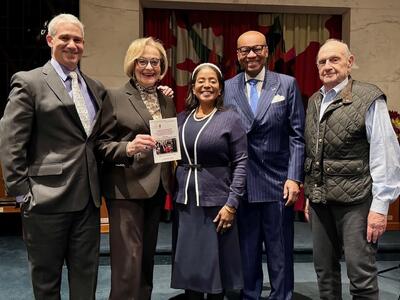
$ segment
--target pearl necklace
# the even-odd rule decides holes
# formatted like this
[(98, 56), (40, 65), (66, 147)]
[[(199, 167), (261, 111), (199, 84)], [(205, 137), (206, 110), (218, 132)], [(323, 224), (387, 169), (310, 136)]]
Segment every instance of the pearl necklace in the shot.
[(197, 108), (193, 114), (193, 117), (195, 121), (201, 121), (207, 118), (214, 113), (217, 109), (215, 106), (214, 109), (208, 114), (201, 117), (196, 117), (196, 112), (197, 114), (198, 110)]

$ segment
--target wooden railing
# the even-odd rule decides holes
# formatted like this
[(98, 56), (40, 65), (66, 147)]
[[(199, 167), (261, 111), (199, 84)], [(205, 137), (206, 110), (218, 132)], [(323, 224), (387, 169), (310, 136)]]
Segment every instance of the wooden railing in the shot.
[[(15, 206), (15, 201), (14, 197), (10, 197), (6, 195), (1, 169), (1, 165), (0, 168), (0, 219), (1, 217), (1, 213), (19, 213), (19, 208)], [(108, 232), (109, 228), (108, 221), (108, 215), (105, 203), (103, 199), (100, 212), (101, 216), (101, 232), (104, 233)]]
[(391, 204), (389, 209), (388, 216), (387, 220), (388, 218), (387, 230), (400, 230), (400, 196), (395, 202)]
[[(0, 168), (0, 213), (18, 213), (19, 209), (15, 207), (14, 197), (7, 197), (5, 191), (4, 184), (1, 171), (1, 166)], [(388, 215), (388, 221), (387, 230), (400, 230), (400, 196), (396, 202), (392, 203), (389, 210)], [(101, 215), (101, 232), (103, 233), (108, 232), (109, 228), (108, 219), (108, 215), (104, 199), (103, 200), (100, 213)]]

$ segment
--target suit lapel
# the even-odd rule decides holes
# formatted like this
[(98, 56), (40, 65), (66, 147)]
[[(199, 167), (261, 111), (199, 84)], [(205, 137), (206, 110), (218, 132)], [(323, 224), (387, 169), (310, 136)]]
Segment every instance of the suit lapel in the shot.
[(54, 69), (50, 62), (47, 62), (43, 68), (43, 72), (45, 80), (50, 88), (54, 93), (59, 100), (63, 103), (66, 109), (70, 114), (75, 122), (81, 129), (84, 133), (84, 129), (78, 114), (76, 110), (75, 105), (72, 99), (67, 92), (65, 87), (61, 81), (60, 77)]
[(235, 86), (234, 100), (236, 103), (236, 107), (237, 107), (241, 110), (241, 114), (246, 118), (244, 120), (246, 128), (250, 129), (251, 126), (254, 120), (253, 112), (252, 111), (245, 91), (246, 87), (244, 72), (241, 72), (237, 78), (236, 82), (234, 82)]
[(92, 79), (91, 79), (84, 74), (83, 74), (81, 70), (80, 72), (86, 83), (89, 91), (91, 95), (94, 99), (96, 101), (97, 107), (98, 108), (97, 113), (100, 109), (102, 104), (102, 102), (99, 95), (95, 92), (97, 91), (95, 84)]
[(124, 89), (128, 96), (128, 98), (133, 107), (140, 116), (145, 124), (150, 130), (149, 120), (153, 119), (152, 118), (145, 104), (141, 98), (140, 93), (137, 89), (133, 87), (131, 81), (130, 81), (125, 84)]
[(261, 92), (260, 97), (257, 108), (256, 115), (255, 119), (262, 119), (271, 105), (273, 97), (275, 96), (278, 90), (279, 86), (279, 82), (277, 74), (270, 72), (266, 70), (265, 77)]

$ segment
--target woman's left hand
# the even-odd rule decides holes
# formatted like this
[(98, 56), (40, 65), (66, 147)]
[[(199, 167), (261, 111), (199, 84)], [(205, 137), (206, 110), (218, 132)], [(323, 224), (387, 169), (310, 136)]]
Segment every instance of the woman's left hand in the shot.
[(229, 211), (224, 207), (221, 208), (213, 222), (217, 224), (217, 232), (223, 233), (225, 231), (231, 228), (235, 215), (234, 213), (230, 212), (230, 210), (234, 210), (234, 208), (229, 208)]
[(158, 89), (166, 96), (172, 98), (174, 97), (174, 92), (170, 87), (165, 85), (166, 86), (161, 85), (156, 88)]

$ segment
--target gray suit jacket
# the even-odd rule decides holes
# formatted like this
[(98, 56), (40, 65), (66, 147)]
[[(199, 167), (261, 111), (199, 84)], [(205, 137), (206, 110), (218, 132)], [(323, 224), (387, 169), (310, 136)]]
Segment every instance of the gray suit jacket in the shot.
[[(97, 166), (94, 151), (94, 140), (98, 127), (97, 114), (91, 135), (87, 137), (81, 123), (73, 101), (67, 92), (59, 76), (49, 62), (42, 67), (26, 72), (18, 72), (11, 79), (11, 90), (3, 117), (0, 121), (0, 156), (7, 193), (13, 196), (31, 194), (32, 196), (26, 209), (43, 213), (49, 213), (79, 211), (87, 205), (88, 199), (92, 198), (96, 206), (100, 206), (100, 191)], [(104, 89), (101, 84), (82, 74), (90, 92), (98, 107), (101, 108), (101, 100), (104, 95)]]
[[(123, 87), (117, 89), (109, 90), (105, 99), (101, 113), (101, 128), (97, 147), (100, 157), (104, 160), (101, 171), (102, 175), (101, 182), (103, 195), (107, 198), (114, 199), (146, 199), (155, 196), (161, 181), (166, 192), (171, 192), (171, 188), (172, 172), (171, 163), (154, 164), (154, 161), (152, 152), (141, 153), (141, 155), (134, 158), (129, 158), (126, 154), (126, 146), (128, 142), (134, 139), (137, 134), (150, 134), (149, 122), (152, 118), (141, 97), (139, 92), (130, 80)], [(158, 92), (158, 98), (163, 118), (170, 118), (176, 115), (174, 102), (170, 99)]]

